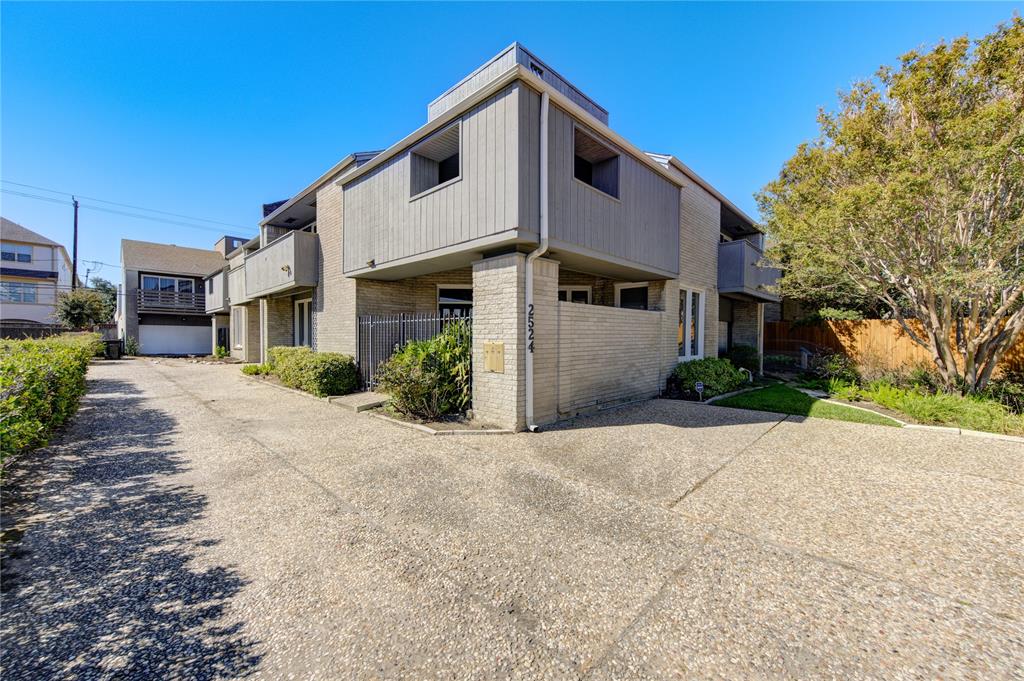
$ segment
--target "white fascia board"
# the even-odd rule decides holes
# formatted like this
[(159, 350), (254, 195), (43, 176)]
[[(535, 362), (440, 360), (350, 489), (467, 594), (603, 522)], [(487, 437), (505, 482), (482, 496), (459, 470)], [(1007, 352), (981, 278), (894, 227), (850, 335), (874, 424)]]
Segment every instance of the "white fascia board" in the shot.
[(763, 233), (757, 222), (734, 204), (709, 183), (676, 157), (672, 155), (652, 154), (655, 156), (666, 158), (667, 162), (676, 168), (687, 177), (691, 179), (717, 199), (740, 217), (750, 223), (753, 229)]
[(662, 165), (600, 121), (587, 111), (521, 65), (516, 64), (488, 85), (440, 116), (422, 126), (395, 144), (389, 147), (370, 161), (338, 180), (337, 184), (344, 186), (367, 173), (402, 152), (430, 134), (441, 128), (516, 80), (521, 80), (538, 92), (547, 92), (552, 102), (595, 132), (611, 141), (631, 156), (676, 186), (681, 186), (680, 180)]
[(332, 177), (342, 171), (343, 169), (356, 160), (356, 154), (349, 154), (313, 182), (260, 221), (259, 225), (261, 227), (276, 219), (281, 214), (306, 197), (325, 183)]

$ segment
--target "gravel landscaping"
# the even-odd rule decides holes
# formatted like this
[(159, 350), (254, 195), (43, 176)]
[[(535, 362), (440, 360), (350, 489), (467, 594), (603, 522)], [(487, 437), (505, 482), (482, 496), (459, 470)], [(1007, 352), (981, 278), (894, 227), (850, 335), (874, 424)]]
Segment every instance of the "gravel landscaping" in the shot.
[(48, 447), (18, 461), (6, 483), (3, 503), (2, 662), (4, 679), (435, 678), (891, 677), (1014, 678), (1024, 664), (1024, 444), (663, 400), (616, 409), (533, 434), (440, 438), (245, 378), (233, 366), (137, 360), (94, 363), (80, 414)]

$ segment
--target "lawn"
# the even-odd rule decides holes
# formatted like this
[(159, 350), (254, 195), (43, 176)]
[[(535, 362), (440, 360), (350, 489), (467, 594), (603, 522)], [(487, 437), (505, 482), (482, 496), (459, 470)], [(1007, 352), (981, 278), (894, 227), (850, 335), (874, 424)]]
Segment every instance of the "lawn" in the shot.
[(883, 415), (859, 409), (834, 404), (812, 397), (793, 388), (781, 385), (775, 385), (766, 388), (738, 395), (715, 402), (713, 405), (803, 416), (810, 416), (827, 419), (899, 427), (899, 423)]

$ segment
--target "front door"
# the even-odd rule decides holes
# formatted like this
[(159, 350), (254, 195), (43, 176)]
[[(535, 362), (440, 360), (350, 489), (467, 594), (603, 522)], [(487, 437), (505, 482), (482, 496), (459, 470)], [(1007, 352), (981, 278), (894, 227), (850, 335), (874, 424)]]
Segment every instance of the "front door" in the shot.
[(307, 347), (311, 346), (312, 327), (311, 308), (311, 299), (303, 299), (295, 302), (294, 321), (295, 319), (294, 340), (295, 346), (303, 346)]

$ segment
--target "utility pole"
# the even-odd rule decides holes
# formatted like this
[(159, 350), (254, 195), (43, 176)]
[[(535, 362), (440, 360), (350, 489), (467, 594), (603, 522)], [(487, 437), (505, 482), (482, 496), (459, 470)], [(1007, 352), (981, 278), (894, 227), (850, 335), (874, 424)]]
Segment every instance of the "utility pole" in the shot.
[(78, 254), (78, 216), (79, 202), (74, 196), (72, 198), (74, 210), (73, 245), (72, 280), (71, 284), (72, 290), (77, 289), (77, 276)]

